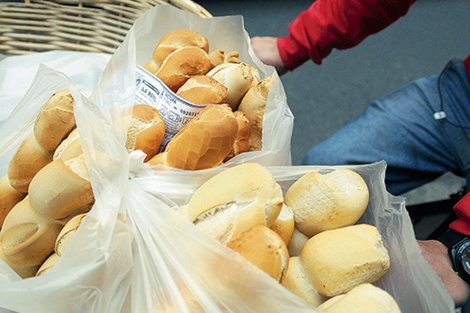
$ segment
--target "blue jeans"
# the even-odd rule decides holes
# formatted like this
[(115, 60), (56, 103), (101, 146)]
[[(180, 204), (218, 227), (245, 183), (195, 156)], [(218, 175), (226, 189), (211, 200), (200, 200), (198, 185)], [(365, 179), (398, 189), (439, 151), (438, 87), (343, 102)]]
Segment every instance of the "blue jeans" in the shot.
[[(385, 160), (387, 164), (385, 179), (387, 189), (390, 193), (398, 195), (431, 181), (450, 171), (467, 179), (467, 186), (470, 186), (470, 84), (463, 62), (459, 60), (452, 60), (439, 76), (426, 77), (415, 81), (371, 103), (362, 115), (348, 123), (329, 139), (309, 150), (301, 163), (315, 165), (340, 165), (363, 164)], [(445, 118), (435, 117), (435, 112), (445, 112)]]

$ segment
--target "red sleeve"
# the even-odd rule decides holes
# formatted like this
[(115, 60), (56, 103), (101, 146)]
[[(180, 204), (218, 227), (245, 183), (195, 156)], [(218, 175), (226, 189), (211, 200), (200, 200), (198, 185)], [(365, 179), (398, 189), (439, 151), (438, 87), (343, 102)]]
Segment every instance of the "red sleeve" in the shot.
[(407, 13), (414, 0), (316, 0), (310, 7), (293, 20), (288, 29), (290, 35), (278, 38), (277, 43), (281, 57), (287, 68), (291, 70), (299, 66), (311, 58), (315, 63), (320, 64), (323, 58), (330, 54), (333, 49), (346, 49), (357, 45), (369, 35), (377, 33)]
[(450, 224), (450, 228), (456, 231), (465, 235), (470, 236), (470, 191), (461, 199), (454, 205), (454, 210), (458, 218)]

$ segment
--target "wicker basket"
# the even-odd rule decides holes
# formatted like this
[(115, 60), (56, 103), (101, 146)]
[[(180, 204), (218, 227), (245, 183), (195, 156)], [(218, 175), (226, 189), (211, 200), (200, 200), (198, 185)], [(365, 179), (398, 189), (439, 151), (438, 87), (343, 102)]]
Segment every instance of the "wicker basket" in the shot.
[(211, 17), (210, 13), (201, 6), (191, 0), (170, 0), (166, 1), (160, 0), (124, 0), (120, 1), (104, 0), (77, 0), (49, 1), (34, 0), (21, 2), (0, 2), (0, 54), (9, 55), (17, 55), (55, 50), (63, 50), (112, 53), (123, 40), (128, 31), (140, 14), (156, 5), (171, 5), (202, 17)]

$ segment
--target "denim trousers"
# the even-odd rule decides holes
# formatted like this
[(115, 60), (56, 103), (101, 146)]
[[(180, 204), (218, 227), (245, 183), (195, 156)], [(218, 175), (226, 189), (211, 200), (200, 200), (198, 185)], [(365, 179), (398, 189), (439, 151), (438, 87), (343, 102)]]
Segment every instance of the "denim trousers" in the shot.
[(387, 164), (385, 175), (385, 182), (387, 189), (391, 194), (398, 195), (427, 183), (448, 172), (452, 172), (467, 179), (467, 186), (470, 186), (470, 84), (464, 65), (461, 60), (452, 59), (439, 75), (422, 78), (414, 81), (369, 104), (361, 115), (344, 126), (335, 134), (320, 144), (311, 148), (301, 163), (312, 165), (347, 165), (366, 164), (384, 160)]

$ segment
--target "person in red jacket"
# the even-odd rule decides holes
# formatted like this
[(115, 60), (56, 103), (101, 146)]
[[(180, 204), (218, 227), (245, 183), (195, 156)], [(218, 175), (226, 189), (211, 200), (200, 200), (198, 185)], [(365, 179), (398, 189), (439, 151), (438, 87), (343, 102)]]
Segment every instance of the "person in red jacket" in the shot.
[[(451, 171), (466, 178), (468, 188), (470, 184), (470, 54), (464, 61), (452, 59), (439, 75), (419, 79), (371, 103), (363, 114), (347, 124), (331, 137), (319, 145), (311, 148), (301, 163), (323, 165), (362, 164), (384, 160), (388, 163), (385, 178), (387, 190), (394, 194), (401, 194), (433, 180), (443, 174)], [(346, 49), (356, 46), (368, 36), (381, 31), (407, 13), (415, 0), (317, 0), (289, 24), (289, 35), (284, 37), (252, 37), (251, 42), (254, 52), (263, 63), (274, 66), (280, 75), (293, 70), (310, 60), (318, 64), (335, 49)], [(424, 256), (444, 283), (457, 306), (462, 305), (470, 296), (470, 193), (467, 193), (454, 207), (457, 217), (446, 233), (437, 240), (418, 241)]]

